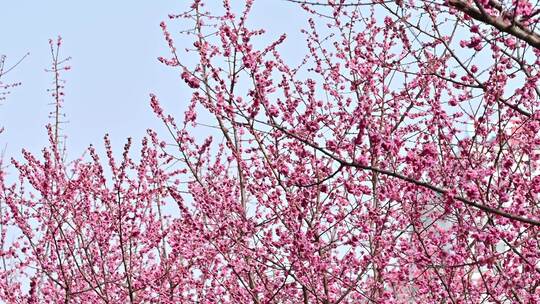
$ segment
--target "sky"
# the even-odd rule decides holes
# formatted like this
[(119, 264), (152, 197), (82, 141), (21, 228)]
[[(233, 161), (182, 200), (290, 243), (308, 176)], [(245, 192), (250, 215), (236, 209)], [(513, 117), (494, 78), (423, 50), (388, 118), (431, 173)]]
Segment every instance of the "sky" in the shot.
[[(116, 0), (71, 1), (65, 0), (32, 1), (28, 0), (0, 0), (0, 54), (6, 55), (8, 68), (27, 53), (31, 53), (15, 69), (1, 79), (5, 82), (22, 82), (22, 86), (12, 89), (8, 98), (0, 107), (0, 125), (6, 129), (0, 136), (0, 145), (6, 149), (6, 156), (19, 158), (22, 147), (37, 154), (47, 143), (45, 125), (51, 121), (48, 117), (53, 99), (47, 91), (52, 85), (52, 74), (43, 71), (50, 66), (51, 58), (48, 40), (61, 35), (63, 39), (60, 57), (71, 57), (69, 65), (73, 68), (62, 75), (66, 81), (64, 113), (68, 122), (63, 125), (63, 134), (67, 136), (67, 160), (79, 157), (88, 145), (103, 146), (103, 135), (109, 133), (115, 149), (120, 154), (126, 138), (131, 137), (139, 143), (148, 128), (156, 129), (161, 135), (165, 135), (162, 123), (155, 117), (149, 105), (148, 93), (155, 93), (168, 113), (180, 118), (189, 101), (190, 92), (179, 77), (179, 72), (159, 63), (156, 58), (160, 56), (168, 57), (169, 53), (159, 25), (168, 15), (185, 11), (191, 1), (183, 0), (170, 1)], [(297, 61), (306, 50), (298, 50), (298, 39), (303, 39), (299, 29), (306, 25), (299, 6), (281, 0), (257, 0), (254, 6), (250, 21), (254, 27), (267, 29), (264, 39), (273, 40), (286, 31), (289, 36), (283, 47), (285, 57)], [(220, 6), (221, 0), (208, 0), (211, 11)], [(172, 31), (173, 37), (181, 43), (182, 36)], [(242, 5), (242, 0), (232, 0), (234, 6)]]

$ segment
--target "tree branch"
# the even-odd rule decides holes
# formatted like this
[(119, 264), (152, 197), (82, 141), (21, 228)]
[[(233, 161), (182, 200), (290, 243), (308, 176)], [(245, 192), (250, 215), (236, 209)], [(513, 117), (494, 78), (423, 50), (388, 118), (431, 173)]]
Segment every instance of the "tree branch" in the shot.
[[(407, 182), (433, 191), (445, 195), (450, 195), (450, 190), (435, 186), (429, 183), (417, 180), (398, 173), (396, 172), (367, 165), (364, 165), (354, 161), (350, 162), (342, 159), (336, 156), (315, 144), (314, 144), (279, 126), (273, 126), (287, 135), (296, 139), (318, 150), (338, 162), (343, 166), (353, 167), (378, 173), (397, 178)], [(469, 206), (479, 209), (488, 213), (495, 214), (511, 220), (517, 221), (540, 227), (540, 221), (533, 219), (509, 213), (500, 209), (477, 203), (461, 196), (451, 195), (452, 198)]]
[(448, 0), (448, 5), (455, 8), (464, 13), (468, 16), (474, 19), (494, 27), (500, 31), (507, 33), (525, 42), (536, 49), (540, 49), (540, 36), (537, 32), (532, 31), (520, 22), (514, 22), (510, 23), (505, 21), (501, 16), (497, 17), (492, 16), (484, 12), (479, 8), (474, 7), (466, 1), (460, 0)]

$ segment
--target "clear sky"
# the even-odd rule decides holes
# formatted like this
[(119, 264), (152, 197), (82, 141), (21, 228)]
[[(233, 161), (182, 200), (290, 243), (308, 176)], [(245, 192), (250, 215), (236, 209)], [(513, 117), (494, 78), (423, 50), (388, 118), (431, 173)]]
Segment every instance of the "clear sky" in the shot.
[[(148, 127), (163, 131), (162, 126), (149, 107), (148, 96), (150, 92), (156, 93), (168, 112), (180, 119), (189, 98), (189, 91), (178, 76), (179, 72), (164, 66), (155, 59), (159, 56), (169, 57), (168, 51), (159, 26), (160, 21), (168, 19), (167, 14), (183, 12), (191, 1), (183, 0), (170, 1), (114, 0), (71, 1), (67, 0), (0, 0), (0, 53), (8, 56), (8, 66), (30, 51), (29, 56), (15, 69), (5, 76), (4, 82), (23, 82), (22, 86), (14, 89), (0, 108), (0, 125), (7, 129), (0, 136), (0, 145), (7, 145), (7, 156), (19, 158), (21, 148), (25, 147), (36, 153), (46, 145), (47, 136), (44, 126), (49, 122), (48, 114), (53, 108), (49, 104), (52, 100), (46, 89), (51, 88), (52, 75), (44, 71), (51, 63), (48, 39), (61, 35), (64, 42), (60, 56), (73, 58), (70, 62), (72, 70), (63, 74), (66, 82), (65, 112), (69, 121), (64, 127), (67, 140), (69, 160), (79, 156), (90, 143), (102, 148), (103, 134), (110, 133), (116, 152), (120, 152), (126, 137), (133, 137), (135, 142), (139, 142)], [(305, 50), (298, 50), (298, 39), (302, 39), (299, 29), (305, 25), (299, 6), (280, 0), (257, 0), (250, 24), (268, 30), (267, 39), (272, 41), (285, 31), (289, 35), (284, 47), (286, 56), (297, 59)], [(206, 0), (208, 4), (219, 6), (221, 0)], [(182, 40), (182, 36), (173, 32), (177, 40)], [(242, 4), (241, 0), (232, 0), (235, 5)]]

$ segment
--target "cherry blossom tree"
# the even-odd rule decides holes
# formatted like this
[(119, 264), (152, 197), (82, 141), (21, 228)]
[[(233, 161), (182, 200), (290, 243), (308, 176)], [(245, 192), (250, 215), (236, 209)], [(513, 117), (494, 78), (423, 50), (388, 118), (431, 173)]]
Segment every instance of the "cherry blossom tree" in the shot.
[[(306, 12), (305, 43), (266, 35), (264, 29), (251, 29), (248, 22), (254, 1), (246, 0), (240, 11), (224, 0), (221, 10), (209, 10), (204, 1), (194, 0), (186, 12), (172, 15), (161, 27), (170, 52), (158, 60), (176, 71), (191, 94), (184, 117), (172, 117), (152, 93), (149, 104), (170, 133), (165, 135), (149, 130), (137, 159), (131, 156), (129, 139), (120, 158), (116, 157), (106, 136), (104, 161), (92, 146), (86, 157), (67, 164), (58, 146), (57, 125), (49, 127), (50, 145), (40, 158), (24, 151), (24, 161), (12, 160), (20, 181), (10, 184), (1, 173), (1, 247), (0, 296), (5, 302), (210, 303), (540, 303), (539, 176), (540, 119), (539, 78), (540, 38), (536, 31), (540, 7), (530, 1), (386, 1), (330, 0), (323, 2), (295, 0), (275, 3)], [(302, 62), (291, 62), (279, 48), (288, 42), (306, 54)], [(172, 23), (186, 27), (179, 35), (170, 30)], [(211, 128), (211, 137), (199, 136)]]

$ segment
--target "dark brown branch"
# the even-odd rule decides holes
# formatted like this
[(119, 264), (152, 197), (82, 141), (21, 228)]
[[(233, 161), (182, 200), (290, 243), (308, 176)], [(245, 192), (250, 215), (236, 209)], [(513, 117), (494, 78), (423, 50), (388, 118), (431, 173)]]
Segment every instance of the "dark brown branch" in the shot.
[[(398, 173), (396, 172), (365, 165), (355, 162), (350, 162), (342, 159), (336, 156), (322, 148), (279, 126), (273, 126), (276, 128), (291, 137), (318, 150), (341, 164), (339, 165), (344, 166), (357, 168), (374, 172), (397, 178), (407, 182), (433, 191), (445, 195), (450, 195), (450, 190), (435, 186), (429, 183), (417, 180)], [(463, 197), (455, 195), (451, 195), (452, 198), (469, 206), (479, 209), (488, 213), (498, 215), (508, 219), (521, 222), (540, 227), (540, 221), (533, 219), (509, 213), (500, 209), (480, 204)]]
[(337, 175), (344, 167), (344, 165), (342, 164), (340, 164), (339, 168), (331, 174), (324, 178), (324, 179), (308, 184), (303, 185), (301, 184), (297, 184), (298, 187), (307, 188), (319, 185), (331, 179)]
[(474, 19), (494, 27), (500, 31), (507, 33), (525, 42), (536, 49), (540, 49), (540, 35), (532, 31), (525, 26), (518, 22), (510, 23), (505, 21), (501, 16), (497, 17), (489, 15), (488, 13), (484, 12), (480, 8), (474, 7), (466, 1), (462, 0), (448, 0), (449, 6), (453, 7), (464, 13)]

